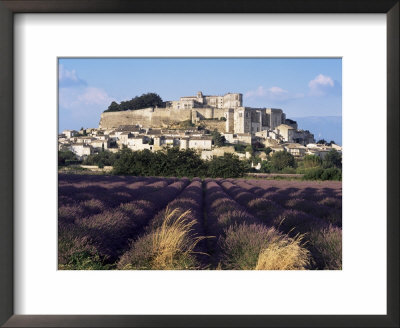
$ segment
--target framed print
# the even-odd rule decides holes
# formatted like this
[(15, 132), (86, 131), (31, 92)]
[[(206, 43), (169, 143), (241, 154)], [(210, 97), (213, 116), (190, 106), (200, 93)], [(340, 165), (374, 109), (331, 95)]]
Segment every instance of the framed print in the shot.
[[(62, 1), (1, 1), (1, 59), (2, 144), (5, 156), (1, 156), (1, 323), (5, 326), (278, 326), (398, 326), (398, 153), (399, 104), (398, 87), (399, 1), (303, 2), (289, 1), (281, 2), (192, 3), (149, 1), (96, 1), (85, 3)], [(176, 253), (162, 247), (175, 228), (181, 233)], [(340, 114), (339, 123), (312, 122), (311, 117), (331, 117)], [(319, 181), (262, 180), (267, 179), (315, 179)], [(319, 249), (318, 242), (327, 241), (327, 235), (336, 237)]]

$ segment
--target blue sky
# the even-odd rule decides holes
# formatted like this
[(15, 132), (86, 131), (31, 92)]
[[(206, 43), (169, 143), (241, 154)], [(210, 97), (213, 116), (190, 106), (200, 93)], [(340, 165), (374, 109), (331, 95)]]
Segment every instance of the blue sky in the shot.
[(342, 70), (341, 59), (334, 58), (286, 59), (258, 58), (205, 59), (201, 58), (152, 59), (130, 58), (59, 58), (59, 130), (97, 127), (102, 113), (112, 101), (120, 102), (148, 92), (158, 93), (165, 100), (177, 100), (182, 96), (195, 95), (199, 90), (208, 95), (222, 95), (229, 92), (242, 93), (244, 106), (255, 107), (269, 107), (282, 108), (289, 118), (312, 116), (341, 116), (342, 112)]

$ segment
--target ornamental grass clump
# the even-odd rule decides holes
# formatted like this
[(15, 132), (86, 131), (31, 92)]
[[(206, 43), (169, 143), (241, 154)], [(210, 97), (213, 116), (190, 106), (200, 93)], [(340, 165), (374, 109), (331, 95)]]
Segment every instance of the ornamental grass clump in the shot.
[(310, 253), (301, 245), (302, 237), (291, 238), (278, 232), (276, 229), (267, 227), (260, 224), (243, 224), (232, 226), (225, 230), (225, 235), (220, 241), (220, 247), (222, 252), (221, 261), (221, 266), (223, 269), (244, 270), (252, 270), (256, 269), (261, 270), (298, 270), (308, 268), (310, 263)]
[(141, 237), (131, 245), (131, 249), (122, 256), (118, 264), (118, 269), (142, 269), (165, 270), (199, 269), (199, 263), (197, 262), (195, 248), (198, 243), (206, 237), (193, 234), (193, 227), (197, 222), (187, 219), (190, 211), (182, 212), (178, 209), (171, 210), (167, 209), (165, 213), (165, 217), (162, 225), (151, 232)]
[(302, 246), (303, 235), (298, 235), (293, 238), (284, 238), (278, 237), (274, 240), (264, 249), (260, 252), (255, 270), (303, 270), (309, 267), (310, 263), (310, 252)]

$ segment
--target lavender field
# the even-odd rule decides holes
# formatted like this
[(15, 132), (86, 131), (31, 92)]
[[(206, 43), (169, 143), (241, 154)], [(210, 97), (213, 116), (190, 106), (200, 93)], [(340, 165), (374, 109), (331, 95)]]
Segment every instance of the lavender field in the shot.
[(214, 270), (340, 270), (342, 266), (342, 185), (340, 181), (328, 181), (324, 182), (304, 181), (269, 180), (176, 178), (59, 174), (58, 206), (58, 267), (62, 270), (188, 270), (199, 269)]

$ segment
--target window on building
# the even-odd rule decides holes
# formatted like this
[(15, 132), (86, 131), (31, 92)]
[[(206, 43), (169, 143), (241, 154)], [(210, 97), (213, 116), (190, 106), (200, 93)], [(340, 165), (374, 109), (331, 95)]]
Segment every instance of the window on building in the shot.
[(242, 117), (242, 113), (239, 113), (239, 117)]

